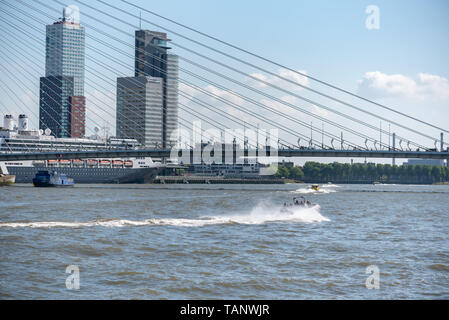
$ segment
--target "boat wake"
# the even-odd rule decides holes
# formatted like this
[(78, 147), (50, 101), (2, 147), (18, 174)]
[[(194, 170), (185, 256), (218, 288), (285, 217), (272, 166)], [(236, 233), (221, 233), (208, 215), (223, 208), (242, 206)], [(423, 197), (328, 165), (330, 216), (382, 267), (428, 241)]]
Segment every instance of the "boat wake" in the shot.
[(326, 188), (338, 188), (342, 187), (340, 185), (336, 185), (332, 183), (329, 183), (323, 186)]
[(249, 225), (262, 224), (273, 222), (288, 222), (311, 223), (321, 222), (330, 220), (319, 213), (320, 208), (319, 204), (309, 208), (295, 207), (289, 207), (287, 212), (282, 212), (282, 207), (260, 204), (247, 213), (236, 213), (227, 215), (203, 216), (197, 219), (175, 218), (157, 219), (155, 218), (137, 221), (135, 220), (113, 219), (97, 220), (85, 222), (6, 222), (0, 223), (0, 228), (68, 228), (99, 227), (115, 227), (138, 226), (169, 226), (192, 227), (199, 227), (211, 225), (230, 224), (247, 224)]
[(329, 186), (325, 185), (327, 186), (322, 186), (317, 190), (316, 190), (309, 188), (302, 188), (292, 191), (291, 192), (291, 193), (296, 194), (325, 194), (334, 193), (338, 191), (333, 189), (335, 187), (340, 187), (338, 186)]
[(226, 216), (204, 217), (210, 219), (210, 221), (218, 221), (221, 219), (226, 219), (229, 223), (250, 224), (260, 224), (272, 222), (295, 222), (310, 223), (326, 221), (330, 221), (329, 219), (321, 215), (319, 204), (308, 208), (296, 206), (290, 207), (286, 210), (282, 207), (264, 204), (259, 204), (248, 213), (235, 214)]

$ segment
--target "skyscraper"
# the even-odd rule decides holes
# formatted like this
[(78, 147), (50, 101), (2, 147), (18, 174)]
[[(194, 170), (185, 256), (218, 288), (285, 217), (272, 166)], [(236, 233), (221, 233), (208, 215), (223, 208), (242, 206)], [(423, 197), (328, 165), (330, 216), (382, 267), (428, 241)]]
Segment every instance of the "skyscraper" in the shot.
[(162, 131), (163, 117), (162, 112), (163, 96), (162, 79), (158, 77), (142, 76), (137, 77), (123, 77), (117, 78), (117, 109), (116, 124), (117, 136), (121, 138), (132, 138), (136, 139), (144, 146), (148, 148), (162, 147)]
[(46, 26), (46, 52), (45, 77), (41, 77), (40, 82), (40, 108), (39, 123), (40, 129), (50, 128), (56, 137), (82, 137), (85, 133), (85, 108), (84, 85), (85, 45), (85, 32), (84, 27), (79, 24), (79, 9), (75, 6), (70, 6), (64, 9), (63, 16), (61, 20)]
[(51, 76), (40, 78), (40, 101), (39, 124), (39, 128), (43, 130), (49, 128), (54, 136), (59, 137), (70, 137), (71, 130), (70, 97), (74, 95), (74, 84), (73, 77)]
[(168, 43), (170, 40), (165, 33), (146, 30), (135, 30), (135, 77), (148, 76), (161, 78), (163, 87), (162, 122), (162, 147), (169, 147), (175, 144), (176, 139), (171, 139), (172, 132), (177, 129), (178, 125), (178, 56), (173, 54), (168, 53), (169, 48)]

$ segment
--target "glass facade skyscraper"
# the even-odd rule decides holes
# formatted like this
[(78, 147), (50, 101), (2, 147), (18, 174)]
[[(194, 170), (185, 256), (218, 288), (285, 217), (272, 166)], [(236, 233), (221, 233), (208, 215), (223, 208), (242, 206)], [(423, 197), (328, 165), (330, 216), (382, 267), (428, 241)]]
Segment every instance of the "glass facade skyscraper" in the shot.
[[(79, 22), (66, 15), (66, 10), (64, 10), (64, 16), (61, 20), (46, 26), (46, 52), (45, 77), (41, 77), (40, 92), (40, 128), (44, 130), (49, 127), (56, 137), (80, 137), (84, 135), (85, 111), (84, 84), (85, 48), (85, 29)], [(72, 116), (72, 101), (76, 101), (74, 108), (77, 114), (76, 118)]]
[(158, 77), (141, 76), (139, 77), (123, 77), (117, 78), (117, 111), (116, 122), (117, 136), (121, 138), (132, 138), (136, 139), (144, 146), (148, 148), (162, 147), (162, 134), (163, 116), (162, 111), (163, 97), (162, 78)]
[(177, 129), (178, 125), (178, 56), (173, 54), (168, 53), (169, 48), (168, 44), (170, 40), (165, 33), (147, 30), (135, 30), (135, 77), (148, 76), (161, 78), (163, 86), (162, 119), (162, 147), (169, 147), (175, 144), (176, 139), (171, 137), (172, 133)]
[(73, 77), (51, 76), (40, 78), (40, 116), (39, 123), (40, 129), (44, 130), (48, 128), (51, 129), (53, 135), (57, 137), (71, 137), (71, 130), (70, 97), (74, 95), (74, 84)]

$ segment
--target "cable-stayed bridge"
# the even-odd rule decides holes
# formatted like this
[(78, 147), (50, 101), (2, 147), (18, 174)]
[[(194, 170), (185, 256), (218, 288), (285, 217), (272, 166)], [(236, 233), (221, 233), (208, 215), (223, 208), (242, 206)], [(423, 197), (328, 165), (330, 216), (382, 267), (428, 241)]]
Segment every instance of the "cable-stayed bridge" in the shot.
[[(264, 151), (263, 155), (267, 157), (333, 157), (356, 158), (411, 158), (434, 159), (449, 159), (449, 152), (431, 152), (413, 151), (361, 150), (342, 150), (286, 149), (281, 149), (274, 152)], [(43, 160), (74, 159), (83, 158), (87, 159), (92, 158), (109, 158), (132, 157), (143, 157), (170, 158), (173, 154), (172, 149), (140, 149), (136, 150), (109, 150), (87, 151), (57, 152), (38, 152), (16, 153), (0, 154), (0, 161), (31, 160)], [(231, 153), (245, 155), (261, 156), (262, 155), (254, 150), (242, 149), (235, 149)], [(192, 160), (196, 152), (192, 149), (175, 151), (175, 155), (187, 154)]]
[[(443, 138), (449, 131), (437, 125), (344, 89), (338, 86), (287, 66), (134, 4), (130, 1), (121, 0), (119, 6), (100, 0), (92, 2), (74, 0), (82, 9), (82, 24), (86, 29), (85, 59), (85, 76), (86, 92), (102, 93), (88, 95), (87, 129), (96, 134), (94, 127), (103, 127), (104, 123), (117, 130), (115, 119), (119, 116), (132, 125), (136, 137), (146, 130), (139, 111), (131, 109), (125, 114), (116, 108), (117, 89), (125, 89), (117, 82), (117, 77), (129, 77), (134, 71), (132, 61), (147, 67), (164, 76), (168, 74), (160, 57), (145, 51), (146, 55), (151, 57), (152, 63), (129, 52), (136, 51), (134, 30), (142, 29), (142, 24), (150, 29), (168, 33), (175, 38), (170, 43), (179, 58), (178, 123), (180, 130), (177, 135), (180, 151), (173, 152), (169, 145), (164, 148), (157, 144), (136, 149), (112, 150), (100, 147), (95, 150), (85, 150), (69, 146), (52, 150), (16, 149), (12, 148), (0, 154), (0, 161), (132, 157), (145, 157), (168, 158), (176, 154), (188, 154), (192, 159), (197, 146), (180, 134), (187, 132), (201, 136), (201, 147), (209, 141), (221, 141), (226, 130), (239, 128), (244, 130), (235, 130), (232, 154), (261, 156), (258, 150), (265, 150), (265, 156), (292, 157), (395, 158), (449, 159), (448, 144)], [(1, 64), (0, 93), (14, 104), (14, 109), (39, 119), (39, 78), (44, 76), (45, 47), (50, 42), (58, 40), (56, 35), (45, 32), (45, 26), (59, 20), (61, 9), (69, 4), (58, 0), (45, 1), (0, 0), (0, 22), (4, 36), (0, 50)], [(249, 135), (247, 131), (259, 132), (259, 126), (278, 129), (278, 140), (271, 144), (269, 152), (257, 135)], [(41, 89), (50, 92), (56, 105), (62, 94), (56, 90), (52, 83), (41, 83)], [(57, 110), (50, 109), (41, 111), (55, 123), (62, 125), (55, 115)], [(0, 109), (5, 115), (10, 112), (9, 106), (0, 100)], [(199, 128), (193, 123), (200, 120), (208, 129)], [(55, 52), (63, 55), (62, 48), (54, 47)], [(168, 90), (167, 83), (163, 83), (163, 90)], [(134, 138), (132, 134), (125, 138)]]

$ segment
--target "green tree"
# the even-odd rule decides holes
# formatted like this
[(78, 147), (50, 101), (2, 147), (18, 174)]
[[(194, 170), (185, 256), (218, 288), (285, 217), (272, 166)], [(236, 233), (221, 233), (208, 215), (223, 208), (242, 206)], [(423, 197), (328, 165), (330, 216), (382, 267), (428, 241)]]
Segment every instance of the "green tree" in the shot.
[(407, 181), (411, 181), (414, 180), (416, 174), (415, 167), (414, 165), (407, 165), (406, 168), (406, 179)]
[(351, 175), (351, 165), (347, 163), (343, 164), (343, 173), (342, 171), (344, 179), (349, 179), (349, 178)]
[(384, 164), (383, 167), (383, 177), (384, 179), (382, 180), (387, 180), (387, 181), (391, 179), (392, 171), (392, 166), (389, 164)]
[(340, 163), (335, 162), (334, 165), (333, 175), (333, 179), (337, 179), (341, 177), (343, 174), (343, 165)]
[(377, 172), (376, 165), (372, 163), (369, 163), (368, 165), (367, 172), (370, 179), (375, 180), (376, 180), (377, 177), (376, 176)]
[(443, 167), (439, 166), (433, 166), (431, 171), (432, 179), (434, 182), (437, 181), (441, 181), (441, 174), (442, 176), (441, 169)]
[(290, 173), (290, 177), (295, 179), (299, 180), (304, 178), (304, 174), (302, 168), (298, 166), (294, 166), (296, 167), (291, 168)]
[(424, 165), (423, 168), (423, 174), (422, 176), (424, 180), (425, 181), (427, 182), (431, 180), (431, 178), (432, 166), (428, 165)]
[(320, 177), (320, 170), (319, 163), (315, 162), (306, 162), (303, 168), (304, 175), (309, 179), (319, 179)]
[(276, 175), (278, 177), (284, 178), (288, 178), (289, 175), (289, 171), (285, 166), (279, 165), (278, 168)]

